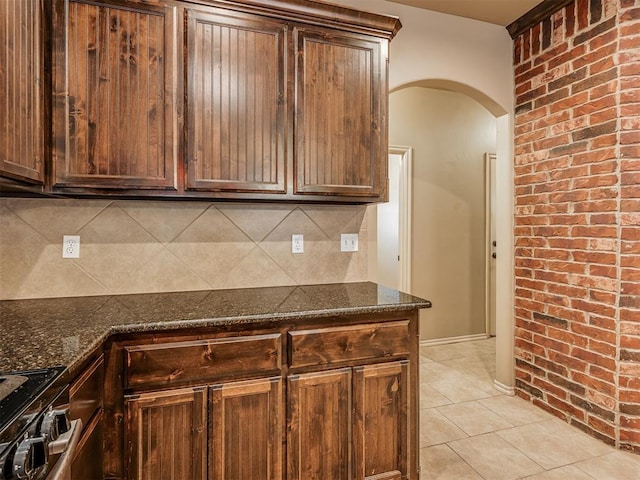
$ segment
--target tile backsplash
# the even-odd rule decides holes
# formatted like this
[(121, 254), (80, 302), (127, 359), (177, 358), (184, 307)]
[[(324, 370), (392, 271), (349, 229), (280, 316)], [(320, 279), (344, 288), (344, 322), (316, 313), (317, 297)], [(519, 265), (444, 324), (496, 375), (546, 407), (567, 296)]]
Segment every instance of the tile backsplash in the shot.
[[(0, 299), (15, 299), (138, 293), (302, 284), (367, 281), (367, 243), (366, 206), (251, 204), (90, 200), (1, 198), (0, 203)], [(62, 235), (80, 235), (80, 259), (62, 259)], [(340, 253), (340, 233), (360, 233), (359, 252)], [(304, 234), (304, 253), (295, 255), (291, 253), (291, 234)]]

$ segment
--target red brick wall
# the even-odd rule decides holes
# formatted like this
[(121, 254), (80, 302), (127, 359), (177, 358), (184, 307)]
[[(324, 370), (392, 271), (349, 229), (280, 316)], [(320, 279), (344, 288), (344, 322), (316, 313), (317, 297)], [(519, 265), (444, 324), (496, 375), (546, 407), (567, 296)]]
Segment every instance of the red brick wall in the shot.
[(515, 134), (515, 236), (516, 293), (515, 317), (516, 390), (519, 395), (607, 443), (640, 453), (640, 0), (578, 0), (518, 37), (514, 44), (516, 103)]

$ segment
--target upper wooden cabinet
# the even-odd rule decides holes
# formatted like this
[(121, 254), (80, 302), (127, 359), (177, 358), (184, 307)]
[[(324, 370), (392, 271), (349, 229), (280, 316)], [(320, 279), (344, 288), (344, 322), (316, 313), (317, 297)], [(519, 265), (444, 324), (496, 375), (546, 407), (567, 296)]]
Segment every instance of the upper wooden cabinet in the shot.
[(109, 196), (361, 203), (387, 200), (387, 97), (388, 43), (400, 27), (398, 19), (316, 1), (290, 0), (99, 0), (9, 0), (0, 2), (0, 18), (7, 27), (0, 30), (0, 39), (7, 48), (0, 53), (0, 101), (5, 105), (0, 131), (0, 177), (39, 184), (46, 193)]
[(387, 163), (387, 126), (386, 113), (387, 79), (386, 75), (387, 41), (376, 38), (324, 29), (303, 27), (294, 29), (296, 67), (295, 74), (296, 107), (295, 118), (295, 145), (296, 193), (369, 197), (373, 199), (386, 197)]
[(73, 187), (123, 189), (176, 189), (175, 181), (177, 162), (177, 119), (175, 97), (177, 86), (176, 45), (177, 7), (119, 2), (98, 3), (82, 0), (62, 0), (55, 2), (53, 63), (54, 67), (54, 90), (53, 121), (54, 149), (53, 153), (54, 187)]
[(40, 0), (1, 0), (0, 6), (0, 175), (32, 184), (44, 184), (45, 141), (49, 138), (45, 133), (44, 120), (44, 35), (47, 31), (47, 27), (44, 23), (44, 3)]
[(285, 193), (286, 80), (285, 71), (287, 25), (266, 18), (220, 9), (211, 9), (207, 11), (187, 10), (187, 56), (186, 61), (187, 83), (187, 189), (236, 192), (241, 191)]

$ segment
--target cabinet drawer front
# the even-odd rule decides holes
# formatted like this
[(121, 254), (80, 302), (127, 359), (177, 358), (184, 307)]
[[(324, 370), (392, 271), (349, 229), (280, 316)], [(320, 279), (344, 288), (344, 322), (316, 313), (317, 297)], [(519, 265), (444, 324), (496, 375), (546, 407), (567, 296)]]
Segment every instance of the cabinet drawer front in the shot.
[(291, 367), (301, 367), (337, 363), (356, 360), (403, 355), (409, 354), (409, 320), (373, 324), (325, 328), (294, 331), (290, 331)]
[(269, 334), (217, 339), (209, 339), (125, 347), (125, 386), (129, 388), (174, 385), (225, 378), (240, 374), (277, 372), (281, 364), (281, 334)]

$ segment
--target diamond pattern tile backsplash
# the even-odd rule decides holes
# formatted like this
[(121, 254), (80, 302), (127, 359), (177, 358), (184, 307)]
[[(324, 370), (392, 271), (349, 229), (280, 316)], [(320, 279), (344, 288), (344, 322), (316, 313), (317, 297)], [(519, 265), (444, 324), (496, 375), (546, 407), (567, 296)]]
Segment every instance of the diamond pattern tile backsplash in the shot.
[[(367, 281), (367, 245), (366, 206), (350, 206), (249, 204), (225, 204), (170, 202), (2, 198), (0, 202), (0, 299), (15, 299), (175, 291), (358, 281)], [(81, 235), (80, 259), (62, 259), (62, 235)], [(355, 253), (340, 253), (340, 233), (360, 233), (360, 251)], [(304, 234), (304, 255), (291, 254), (291, 234)]]

